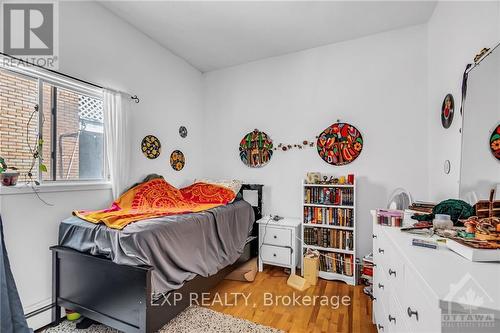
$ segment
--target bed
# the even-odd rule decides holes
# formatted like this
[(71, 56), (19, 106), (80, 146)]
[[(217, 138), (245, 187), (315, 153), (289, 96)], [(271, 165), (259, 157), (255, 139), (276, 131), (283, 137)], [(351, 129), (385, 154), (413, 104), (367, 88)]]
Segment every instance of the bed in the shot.
[(113, 230), (101, 224), (92, 224), (74, 217), (63, 221), (60, 226), (59, 245), (51, 248), (53, 255), (53, 325), (61, 321), (61, 307), (72, 309), (91, 319), (126, 332), (155, 332), (189, 305), (191, 295), (209, 291), (240, 263), (256, 256), (257, 250), (256, 238), (257, 232), (255, 221), (261, 217), (262, 203), (262, 185), (247, 185), (242, 186), (241, 191), (257, 191), (257, 205), (252, 206), (243, 200), (236, 200), (232, 203), (201, 212), (164, 217), (132, 223), (122, 230)]

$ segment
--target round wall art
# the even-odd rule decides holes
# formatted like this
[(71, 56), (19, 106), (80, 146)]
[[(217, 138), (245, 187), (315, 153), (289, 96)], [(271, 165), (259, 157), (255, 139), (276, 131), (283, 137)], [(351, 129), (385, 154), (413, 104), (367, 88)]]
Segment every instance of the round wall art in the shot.
[(447, 94), (444, 99), (442, 104), (441, 111), (441, 118), (442, 126), (447, 129), (451, 126), (453, 120), (454, 112), (454, 100), (453, 95), (449, 94)]
[(175, 150), (171, 153), (170, 158), (170, 163), (173, 169), (177, 171), (179, 171), (183, 169), (185, 165), (185, 157), (183, 153), (179, 150)]
[(361, 153), (363, 146), (363, 141), (362, 136), (356, 127), (347, 123), (338, 122), (333, 124), (327, 128), (318, 136), (317, 143), (317, 149), (318, 153), (323, 160), (328, 163), (337, 166), (345, 165), (350, 163), (356, 159)]
[(492, 133), (490, 137), (490, 148), (493, 155), (496, 159), (500, 160), (500, 124), (498, 124)]
[(143, 153), (147, 158), (151, 159), (155, 159), (160, 155), (161, 151), (161, 144), (158, 138), (153, 135), (147, 135), (147, 136), (143, 138), (141, 145), (141, 149)]
[(186, 138), (188, 133), (187, 128), (184, 126), (180, 126), (179, 130), (179, 134), (182, 138)]
[(255, 130), (246, 134), (242, 139), (239, 146), (240, 157), (242, 162), (249, 167), (256, 168), (265, 166), (270, 160), (273, 154), (273, 142), (266, 133), (255, 129)]

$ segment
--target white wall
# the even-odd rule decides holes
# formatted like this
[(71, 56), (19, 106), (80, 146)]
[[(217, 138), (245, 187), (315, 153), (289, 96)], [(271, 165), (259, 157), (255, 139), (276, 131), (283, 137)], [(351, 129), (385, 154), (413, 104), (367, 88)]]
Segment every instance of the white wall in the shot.
[[(37, 199), (34, 194), (22, 194), (2, 195), (0, 208), (2, 216), (6, 246), (12, 269), (25, 314), (41, 308), (51, 303), (51, 291), (52, 265), (49, 247), (57, 244), (59, 222), (71, 215), (71, 211), (77, 207), (83, 209), (95, 209), (103, 206), (111, 201), (111, 192), (108, 188), (100, 190), (40, 193), (41, 198), (54, 206), (47, 206)], [(50, 311), (47, 311), (28, 320), (30, 328), (37, 329), (50, 323)]]
[[(96, 3), (60, 2), (60, 71), (93, 82), (138, 95), (141, 100), (140, 104), (132, 104), (132, 154), (130, 182), (134, 182), (151, 172), (162, 174), (175, 185), (181, 185), (200, 175), (202, 166), (201, 149), (202, 78), (201, 73)], [(41, 193), (46, 200), (53, 203), (55, 207), (46, 207), (31, 194), (6, 195), (0, 196), (2, 203), (1, 211), (5, 229), (6, 244), (9, 252), (12, 267), (24, 308), (28, 312), (50, 303), (51, 291), (51, 267), (49, 246), (57, 243), (58, 226), (61, 220), (69, 216), (74, 209), (95, 209), (107, 207), (111, 200), (110, 189), (95, 191)], [(155, 160), (147, 160), (140, 151), (140, 140), (147, 134), (155, 134), (162, 142), (162, 155)], [(170, 167), (169, 156), (173, 149), (183, 149), (187, 160), (185, 169), (178, 173)], [(50, 312), (46, 312), (29, 321), (34, 329), (48, 323)], [(189, 132), (187, 139), (180, 138), (178, 131), (179, 125), (185, 125)]]
[[(371, 221), (368, 210), (385, 206), (391, 191), (398, 187), (403, 187), (411, 191), (416, 198), (425, 199), (427, 194), (427, 126), (426, 105), (427, 91), (426, 68), (426, 26), (418, 26), (263, 60), (205, 74), (204, 156), (205, 175), (211, 177), (236, 178), (265, 185), (264, 212), (296, 217), (301, 216), (301, 181), (309, 170), (342, 175), (354, 172), (358, 181), (358, 250), (362, 256), (371, 250)], [(239, 159), (238, 145), (244, 134), (256, 128), (267, 132), (275, 142), (296, 143), (313, 138), (338, 119), (352, 123), (361, 131), (365, 143), (361, 156), (351, 164), (343, 167), (334, 167), (322, 161), (314, 148), (284, 152), (276, 151), (268, 165), (259, 169), (248, 168)]]
[[(484, 47), (493, 47), (500, 39), (499, 2), (451, 2), (446, 1), (438, 3), (428, 25), (428, 83), (429, 141), (429, 197), (434, 200), (439, 201), (452, 197), (458, 197), (459, 187), (461, 147), (461, 135), (459, 131), (461, 126), (460, 108), (462, 75), (466, 64), (472, 62), (475, 55)], [(444, 129), (441, 124), (440, 115), (440, 110), (443, 98), (448, 93), (452, 93), (455, 99), (455, 116), (452, 125), (449, 129)], [(451, 160), (451, 172), (447, 176), (443, 170), (443, 164), (446, 159)]]
[[(202, 111), (201, 90), (202, 78), (201, 73), (182, 59), (174, 55), (101, 6), (91, 2), (75, 3), (62, 2), (60, 6), (60, 70), (113, 88), (136, 94), (141, 99), (140, 103), (132, 105), (132, 136), (131, 181), (135, 182), (149, 173), (161, 173), (175, 185), (185, 184), (186, 180), (197, 178), (202, 169), (201, 148), (201, 124)], [(162, 144), (162, 154), (155, 160), (146, 159), (140, 150), (140, 142), (146, 134), (152, 134), (158, 137)], [(182, 150), (186, 157), (186, 167), (180, 172), (174, 171), (169, 164), (170, 153), (176, 149)], [(181, 125), (185, 125), (189, 132), (187, 138), (183, 139), (178, 135), (178, 130)]]

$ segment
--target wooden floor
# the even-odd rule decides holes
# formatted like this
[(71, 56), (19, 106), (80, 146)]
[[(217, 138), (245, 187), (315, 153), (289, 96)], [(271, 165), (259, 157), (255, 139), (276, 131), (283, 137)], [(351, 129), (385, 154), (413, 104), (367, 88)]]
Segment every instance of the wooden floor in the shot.
[[(300, 292), (293, 289), (286, 284), (288, 276), (282, 268), (272, 267), (266, 267), (262, 273), (258, 273), (255, 281), (251, 283), (225, 280), (212, 290), (210, 294), (218, 293), (222, 297), (226, 296), (231, 306), (223, 306), (217, 302), (211, 305), (211, 309), (255, 322), (260, 324), (277, 328), (292, 333), (310, 333), (359, 332), (367, 333), (377, 332), (371, 320), (371, 301), (363, 292), (363, 286), (349, 286), (345, 283), (322, 280), (314, 287), (310, 288), (304, 292)], [(351, 302), (350, 306), (340, 305), (336, 310), (329, 305), (321, 305), (318, 300), (315, 305), (306, 306), (302, 305), (287, 305), (285, 298), (275, 306), (265, 306), (265, 293), (271, 293), (275, 296), (294, 296), (314, 295), (339, 296), (350, 296)], [(249, 298), (246, 304), (242, 296), (235, 296), (230, 293), (242, 293)]]

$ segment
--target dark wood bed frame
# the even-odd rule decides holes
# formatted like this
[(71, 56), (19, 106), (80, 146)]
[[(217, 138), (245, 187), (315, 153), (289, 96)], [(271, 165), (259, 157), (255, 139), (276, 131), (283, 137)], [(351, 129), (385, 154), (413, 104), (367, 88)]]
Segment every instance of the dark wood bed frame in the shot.
[[(156, 332), (178, 314), (190, 305), (190, 295), (206, 292), (217, 285), (221, 280), (241, 263), (257, 255), (257, 236), (258, 228), (255, 222), (250, 236), (247, 242), (244, 252), (237, 262), (208, 277), (197, 276), (184, 284), (182, 288), (170, 292), (155, 302), (152, 298), (151, 277), (152, 267), (146, 266), (139, 266), (119, 265), (106, 258), (95, 256), (77, 251), (63, 246), (52, 246), (52, 296), (53, 300), (52, 317), (52, 324), (57, 326), (61, 321), (61, 307), (73, 310), (88, 318), (125, 332)], [(262, 185), (255, 185), (245, 184), (240, 191), (258, 191), (258, 203), (254, 208), (256, 220), (262, 218)]]

